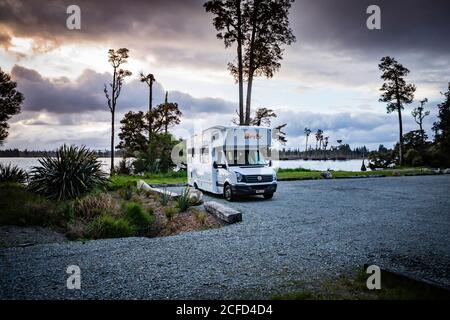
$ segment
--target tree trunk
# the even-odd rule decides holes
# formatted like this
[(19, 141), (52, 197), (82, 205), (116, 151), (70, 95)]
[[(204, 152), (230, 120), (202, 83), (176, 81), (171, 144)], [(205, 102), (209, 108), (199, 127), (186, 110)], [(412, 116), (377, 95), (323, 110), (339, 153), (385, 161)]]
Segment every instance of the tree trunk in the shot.
[(421, 137), (422, 145), (425, 143), (424, 138), (424, 134), (422, 122), (422, 119), (421, 119), (419, 124)]
[(306, 139), (306, 143), (305, 150), (305, 154), (307, 152), (308, 140), (309, 136), (307, 134)]
[(236, 0), (237, 11), (238, 19), (237, 25), (238, 29), (237, 31), (238, 35), (237, 44), (238, 66), (238, 76), (239, 96), (239, 125), (244, 125), (244, 114), (243, 81), (243, 72), (242, 49), (242, 35), (241, 4), (241, 0)]
[(152, 133), (152, 90), (153, 82), (154, 81), (150, 80), (149, 91), (149, 142), (150, 144)]
[(252, 29), (250, 45), (249, 54), (249, 64), (248, 77), (247, 90), (246, 105), (245, 124), (248, 125), (250, 124), (251, 104), (251, 100), (252, 86), (254, 70), (254, 46), (256, 34), (256, 21), (259, 3), (259, 0), (254, 0), (253, 16), (252, 20)]
[(110, 157), (111, 159), (110, 175), (113, 175), (114, 171), (114, 159), (115, 155), (114, 148), (114, 135), (115, 131), (114, 124), (115, 111), (113, 108), (113, 110), (111, 113), (112, 117), (111, 118), (111, 152)]
[(403, 129), (402, 124), (401, 107), (400, 102), (398, 102), (398, 107), (399, 125), (399, 165), (402, 166), (403, 162)]
[(111, 104), (111, 117), (112, 115), (111, 122), (111, 153), (110, 157), (111, 157), (110, 171), (110, 175), (113, 175), (114, 171), (114, 155), (115, 157), (114, 148), (114, 124), (116, 100), (115, 101), (116, 89), (116, 72), (117, 68), (115, 67), (114, 66), (113, 73), (112, 91)]

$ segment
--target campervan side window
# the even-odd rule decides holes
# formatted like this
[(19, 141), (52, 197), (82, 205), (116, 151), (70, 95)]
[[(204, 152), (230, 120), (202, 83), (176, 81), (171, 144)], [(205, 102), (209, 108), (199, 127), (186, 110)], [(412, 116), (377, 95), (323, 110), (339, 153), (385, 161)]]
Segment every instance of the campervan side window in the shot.
[(209, 149), (208, 147), (205, 147), (201, 148), (201, 162), (204, 163), (208, 163), (209, 161)]

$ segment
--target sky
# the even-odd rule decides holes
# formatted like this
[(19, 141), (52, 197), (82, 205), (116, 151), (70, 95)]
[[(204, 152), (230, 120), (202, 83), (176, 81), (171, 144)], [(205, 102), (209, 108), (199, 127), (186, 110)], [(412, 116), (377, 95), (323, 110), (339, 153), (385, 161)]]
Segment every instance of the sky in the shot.
[[(147, 110), (148, 88), (138, 80), (139, 72), (153, 73), (157, 81), (154, 87), (154, 105), (162, 103), (165, 91), (169, 91), (169, 100), (178, 104), (183, 114), (181, 124), (171, 130), (178, 137), (188, 137), (198, 125), (206, 128), (215, 124), (229, 125), (236, 114), (239, 90), (226, 65), (235, 58), (235, 47), (225, 49), (223, 42), (217, 39), (211, 14), (205, 12), (202, 0), (132, 0), (126, 1), (48, 0), (0, 0), (0, 67), (11, 75), (25, 97), (21, 113), (10, 120), (10, 134), (2, 148), (54, 149), (64, 143), (83, 144), (96, 149), (109, 149), (110, 116), (103, 90), (104, 84), (111, 82), (111, 68), (107, 60), (107, 49), (125, 47), (130, 50), (130, 57), (125, 67), (134, 74), (127, 79), (118, 101), (116, 125), (128, 110)], [(354, 147), (365, 145), (373, 150), (380, 144), (393, 147), (398, 138), (398, 122), (396, 114), (386, 114), (386, 104), (378, 102), (382, 82), (377, 64), (383, 56), (393, 56), (411, 71), (406, 80), (417, 86), (414, 103), (404, 107), (404, 132), (418, 129), (410, 113), (425, 97), (430, 101), (426, 106), (431, 112), (424, 125), (428, 135), (432, 136), (431, 126), (436, 119), (437, 107), (450, 80), (450, 18), (450, 1), (446, 0), (296, 0), (291, 8), (289, 18), (297, 42), (285, 49), (280, 71), (271, 79), (257, 78), (254, 83), (252, 108), (271, 107), (279, 116), (271, 122), (273, 126), (286, 123), (287, 148), (305, 148), (304, 128), (323, 129), (332, 146), (340, 139)], [(81, 10), (81, 30), (69, 30), (66, 25), (67, 6), (77, 4)], [(368, 6), (374, 4), (381, 8), (381, 30), (369, 30), (366, 25)]]

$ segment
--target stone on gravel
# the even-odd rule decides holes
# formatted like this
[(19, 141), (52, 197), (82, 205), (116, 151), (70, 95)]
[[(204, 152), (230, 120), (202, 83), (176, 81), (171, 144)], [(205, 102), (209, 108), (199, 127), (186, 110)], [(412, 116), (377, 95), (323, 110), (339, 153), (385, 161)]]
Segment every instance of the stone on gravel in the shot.
[(216, 216), (220, 219), (228, 223), (233, 223), (242, 221), (242, 216), (241, 212), (214, 201), (204, 202), (204, 206), (206, 210), (207, 211), (212, 214)]

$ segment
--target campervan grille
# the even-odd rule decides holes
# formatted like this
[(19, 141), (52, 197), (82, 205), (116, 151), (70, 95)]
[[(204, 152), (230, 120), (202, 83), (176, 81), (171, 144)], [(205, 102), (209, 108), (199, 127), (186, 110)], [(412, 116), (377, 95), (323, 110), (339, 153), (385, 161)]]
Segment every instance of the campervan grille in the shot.
[[(247, 183), (257, 183), (268, 182), (272, 182), (273, 180), (273, 176), (271, 175), (246, 175), (245, 178)], [(258, 179), (258, 177), (261, 177), (261, 179)]]

